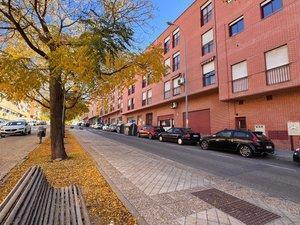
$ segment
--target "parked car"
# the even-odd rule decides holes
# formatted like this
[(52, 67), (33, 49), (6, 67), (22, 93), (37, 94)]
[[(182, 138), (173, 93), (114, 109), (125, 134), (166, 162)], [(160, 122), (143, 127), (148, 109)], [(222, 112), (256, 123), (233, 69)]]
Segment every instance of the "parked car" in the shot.
[(25, 121), (12, 121), (5, 124), (5, 125), (1, 127), (0, 131), (1, 135), (8, 135), (19, 134), (23, 135), (30, 134), (31, 132), (31, 126)]
[(96, 123), (94, 127), (96, 129), (102, 129), (103, 125), (104, 124), (98, 123)]
[(246, 157), (250, 157), (254, 155), (254, 154), (259, 155), (264, 155), (268, 153), (273, 154), (274, 152), (274, 145), (272, 141), (261, 132), (256, 132), (240, 130), (231, 130), (225, 129), (211, 136), (203, 137), (200, 142), (200, 147), (205, 150), (207, 149), (211, 149), (228, 150), (238, 152), (241, 156)]
[(108, 127), (108, 131), (113, 132), (117, 132), (117, 125), (115, 124), (110, 124)]
[(150, 139), (154, 139), (158, 138), (159, 134), (166, 131), (164, 129), (163, 127), (147, 125), (145, 126), (144, 126), (139, 129), (138, 128), (137, 136), (140, 137), (146, 137)]
[(104, 124), (102, 127), (103, 132), (104, 131), (108, 131), (109, 129), (109, 124)]
[(296, 162), (300, 162), (300, 148), (298, 148), (294, 151), (293, 156), (293, 161)]
[(162, 141), (176, 142), (180, 145), (187, 143), (193, 144), (197, 144), (200, 140), (201, 137), (199, 133), (195, 132), (189, 128), (182, 128), (174, 127), (176, 128), (171, 128), (168, 130), (164, 132), (160, 133), (158, 137), (159, 141), (164, 142)]

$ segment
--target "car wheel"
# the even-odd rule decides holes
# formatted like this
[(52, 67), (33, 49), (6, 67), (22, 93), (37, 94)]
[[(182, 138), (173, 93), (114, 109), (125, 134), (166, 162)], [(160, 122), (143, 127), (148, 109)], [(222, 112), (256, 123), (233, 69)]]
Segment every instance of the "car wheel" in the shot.
[(178, 138), (177, 142), (180, 146), (181, 145), (183, 144), (183, 140), (180, 138)]
[(201, 149), (206, 150), (207, 150), (209, 145), (208, 143), (209, 142), (205, 140), (201, 142), (200, 145)]
[(28, 134), (31, 134), (31, 130), (29, 130)]
[(161, 136), (159, 136), (159, 141), (162, 142), (163, 142), (163, 137)]
[(240, 146), (239, 151), (240, 155), (247, 158), (251, 157), (253, 153), (252, 154), (252, 150), (249, 146), (245, 145), (241, 145), (243, 146)]
[(25, 131), (22, 131), (21, 134), (22, 136), (26, 135)]
[(153, 139), (153, 138), (152, 134), (149, 134), (148, 138), (149, 136), (149, 139)]

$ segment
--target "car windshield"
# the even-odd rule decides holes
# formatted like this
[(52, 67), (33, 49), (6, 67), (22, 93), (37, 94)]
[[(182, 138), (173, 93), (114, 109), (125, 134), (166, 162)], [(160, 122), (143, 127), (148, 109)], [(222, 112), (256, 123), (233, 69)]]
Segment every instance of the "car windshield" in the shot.
[(14, 126), (19, 125), (23, 125), (26, 123), (19, 121), (12, 121), (14, 122), (10, 122), (6, 125), (9, 126)]
[(253, 132), (254, 135), (258, 138), (264, 140), (268, 140), (270, 139), (261, 132)]

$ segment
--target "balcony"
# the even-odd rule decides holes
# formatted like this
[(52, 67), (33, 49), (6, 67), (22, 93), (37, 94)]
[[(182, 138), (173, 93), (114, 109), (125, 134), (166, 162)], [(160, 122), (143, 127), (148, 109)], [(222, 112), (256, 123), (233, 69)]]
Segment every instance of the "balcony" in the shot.
[(286, 65), (285, 65), (271, 69), (266, 71), (267, 81), (267, 85), (272, 85), (280, 83), (289, 81), (291, 79), (290, 76), (290, 71), (289, 64), (288, 64)]
[(233, 93), (235, 93), (245, 91), (249, 90), (248, 89), (248, 77), (245, 77), (232, 81), (232, 89)]

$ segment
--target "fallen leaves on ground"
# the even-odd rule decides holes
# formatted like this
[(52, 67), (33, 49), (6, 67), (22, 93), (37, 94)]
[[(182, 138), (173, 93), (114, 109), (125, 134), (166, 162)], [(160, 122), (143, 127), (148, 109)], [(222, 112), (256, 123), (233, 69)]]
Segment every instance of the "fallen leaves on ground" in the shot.
[(98, 170), (94, 161), (85, 152), (76, 140), (71, 134), (67, 134), (66, 142), (65, 146), (69, 159), (64, 161), (52, 162), (50, 154), (50, 139), (47, 140), (28, 155), (27, 159), (19, 165), (13, 168), (9, 174), (0, 185), (0, 202), (2, 202), (7, 195), (26, 171), (29, 168), (34, 165), (38, 165), (42, 167), (49, 182), (56, 187), (63, 187), (74, 183), (79, 185), (83, 190), (85, 201), (93, 224), (109, 224), (113, 221), (114, 224), (136, 224), (136, 220), (121, 202)]

